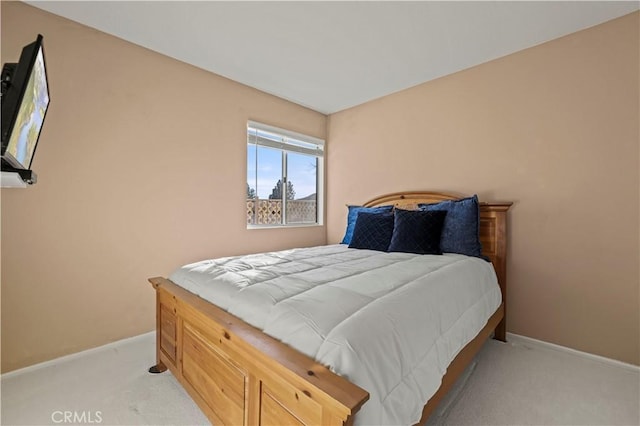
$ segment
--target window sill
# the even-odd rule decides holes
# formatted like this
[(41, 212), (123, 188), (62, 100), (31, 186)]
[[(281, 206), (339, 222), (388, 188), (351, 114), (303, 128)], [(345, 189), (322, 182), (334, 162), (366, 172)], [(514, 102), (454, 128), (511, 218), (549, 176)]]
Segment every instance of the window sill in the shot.
[(321, 224), (313, 223), (315, 224), (301, 224), (279, 225), (247, 225), (247, 230), (266, 229), (278, 229), (301, 228), (323, 227), (325, 225)]

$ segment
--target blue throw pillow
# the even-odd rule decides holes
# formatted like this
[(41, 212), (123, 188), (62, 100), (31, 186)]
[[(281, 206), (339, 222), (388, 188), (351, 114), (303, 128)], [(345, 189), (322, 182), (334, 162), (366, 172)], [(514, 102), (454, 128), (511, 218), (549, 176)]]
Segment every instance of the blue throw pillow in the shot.
[(353, 234), (355, 226), (358, 213), (362, 211), (366, 212), (375, 213), (388, 213), (393, 210), (393, 206), (370, 207), (352, 206), (348, 206), (348, 211), (347, 226), (345, 234), (341, 244), (350, 244)]
[(442, 233), (441, 242), (441, 248), (443, 252), (456, 253), (482, 258), (482, 248), (479, 237), (479, 205), (477, 195), (468, 198), (446, 201), (435, 204), (420, 204), (418, 208), (428, 211), (445, 211), (447, 212)]
[(394, 213), (374, 213), (361, 211), (357, 215), (357, 219), (349, 248), (365, 249), (381, 251), (387, 251), (391, 240), (394, 228)]
[(429, 211), (417, 210), (413, 211), (396, 209), (395, 213), (393, 233), (389, 247), (389, 251), (414, 253), (419, 254), (442, 254), (440, 246), (441, 237), (443, 226), (447, 212), (445, 211)]

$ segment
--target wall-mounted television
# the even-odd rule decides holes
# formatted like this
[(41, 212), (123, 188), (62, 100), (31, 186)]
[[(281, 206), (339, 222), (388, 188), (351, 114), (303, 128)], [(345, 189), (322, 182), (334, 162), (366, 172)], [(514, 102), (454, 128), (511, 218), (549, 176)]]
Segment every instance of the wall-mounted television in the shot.
[(36, 41), (27, 45), (23, 49), (18, 63), (8, 63), (4, 64), (1, 77), (2, 93), (1, 118), (1, 147), (2, 171), (21, 171), (30, 170), (50, 100), (42, 35), (38, 35)]

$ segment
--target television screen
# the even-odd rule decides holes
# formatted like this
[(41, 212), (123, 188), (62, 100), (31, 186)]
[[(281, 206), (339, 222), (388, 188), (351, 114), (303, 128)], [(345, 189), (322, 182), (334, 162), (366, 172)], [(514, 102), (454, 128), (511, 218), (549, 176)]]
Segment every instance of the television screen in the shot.
[(39, 35), (36, 41), (25, 47), (22, 52), (19, 63), (9, 72), (8, 81), (8, 86), (2, 100), (2, 151), (3, 167), (6, 160), (10, 167), (21, 169), (30, 169), (33, 158), (50, 100), (42, 41), (43, 36)]

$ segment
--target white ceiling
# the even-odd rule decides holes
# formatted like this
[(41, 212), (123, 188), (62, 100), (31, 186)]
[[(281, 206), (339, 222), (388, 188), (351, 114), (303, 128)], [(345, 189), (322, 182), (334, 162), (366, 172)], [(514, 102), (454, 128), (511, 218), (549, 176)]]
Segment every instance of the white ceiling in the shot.
[(324, 113), (332, 113), (562, 36), (638, 10), (639, 1), (616, 2), (604, 1), (578, 2), (336, 2), (191, 2), (129, 1), (117, 2), (69, 1), (27, 1), (32, 5), (116, 36), (147, 48)]

